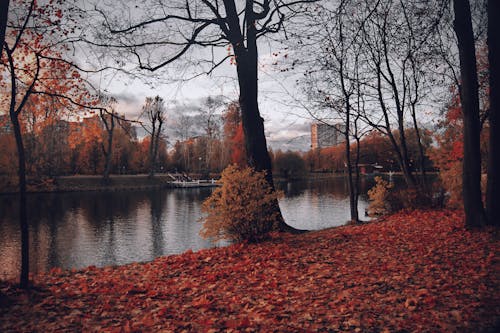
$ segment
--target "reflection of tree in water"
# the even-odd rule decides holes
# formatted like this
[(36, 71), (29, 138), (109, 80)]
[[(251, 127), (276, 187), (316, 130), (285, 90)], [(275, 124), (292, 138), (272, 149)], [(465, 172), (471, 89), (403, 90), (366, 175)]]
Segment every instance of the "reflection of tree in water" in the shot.
[[(163, 210), (169, 209), (166, 207), (167, 203), (166, 198), (164, 191), (150, 191), (148, 194), (150, 204), (151, 222), (152, 253), (153, 257), (156, 257), (164, 254), (164, 242), (165, 242), (162, 225), (163, 221)], [(168, 223), (168, 220), (163, 222)]]
[(298, 197), (307, 192), (311, 195), (316, 196), (320, 196), (327, 195), (332, 197), (335, 199), (343, 199), (347, 196), (348, 190), (347, 185), (347, 179), (344, 177), (333, 177), (328, 179), (324, 179), (300, 181), (289, 183), (281, 183), (278, 185), (279, 189), (284, 190), (286, 197)]
[(94, 193), (89, 192), (80, 195), (78, 206), (84, 219), (98, 229), (103, 227), (103, 222), (117, 217), (127, 217), (133, 212), (137, 210), (138, 206), (148, 199), (147, 192), (138, 191), (136, 192), (131, 191), (127, 192), (98, 192)]
[[(343, 200), (348, 198), (348, 189), (347, 178), (342, 176), (335, 176), (330, 178), (288, 182), (280, 182), (277, 184), (277, 188), (283, 191), (286, 197), (292, 198), (295, 197), (299, 197), (307, 193), (312, 196), (328, 196), (336, 200)], [(366, 198), (368, 190), (375, 185), (374, 175), (368, 175), (360, 178), (360, 191), (361, 197)], [(400, 175), (390, 177), (395, 184), (396, 188), (400, 187), (405, 185), (404, 180)], [(382, 178), (389, 180), (389, 175), (383, 174)]]

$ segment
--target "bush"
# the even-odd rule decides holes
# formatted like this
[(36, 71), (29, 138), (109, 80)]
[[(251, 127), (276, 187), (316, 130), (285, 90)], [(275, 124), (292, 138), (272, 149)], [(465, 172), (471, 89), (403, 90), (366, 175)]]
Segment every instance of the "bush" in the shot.
[(439, 206), (443, 206), (438, 203), (441, 202), (442, 204), (442, 196), (438, 192), (435, 199), (433, 191), (428, 192), (421, 189), (412, 189), (406, 188), (390, 192), (386, 200), (392, 212), (393, 212), (405, 209), (415, 209), (438, 208)]
[(213, 241), (225, 239), (238, 242), (244, 241), (255, 242), (264, 239), (268, 233), (276, 228), (276, 222), (278, 218), (278, 213), (274, 208), (274, 204), (277, 199), (278, 193), (273, 191), (265, 179), (265, 173), (256, 171), (249, 167), (241, 168), (234, 164), (229, 166), (223, 171), (219, 182), (221, 186), (215, 190), (205, 201), (202, 206), (202, 212), (207, 215), (201, 219), (203, 224), (200, 235)]
[(393, 188), (393, 184), (376, 175), (375, 180), (376, 184), (368, 191), (368, 195), (370, 203), (368, 209), (368, 216), (378, 216), (387, 214), (391, 211), (392, 207), (390, 207), (388, 200), (389, 194), (389, 190)]
[(393, 190), (393, 185), (379, 177), (375, 177), (376, 185), (371, 189), (368, 192), (370, 203), (368, 210), (368, 214), (371, 216), (379, 216), (405, 209), (415, 209), (438, 208), (442, 208), (444, 205), (444, 194), (439, 184), (434, 184), (431, 188), (427, 190), (420, 188), (408, 188)]

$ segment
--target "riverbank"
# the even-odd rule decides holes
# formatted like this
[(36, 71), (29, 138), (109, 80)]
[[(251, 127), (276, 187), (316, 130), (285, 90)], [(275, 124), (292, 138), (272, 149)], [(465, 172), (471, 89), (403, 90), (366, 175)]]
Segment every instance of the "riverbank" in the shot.
[(98, 268), (92, 267), (78, 271), (53, 270), (49, 273), (35, 277), (35, 289), (28, 293), (18, 290), (10, 283), (1, 282), (0, 291), (4, 296), (0, 304), (0, 332), (32, 331), (91, 331), (95, 332), (168, 331), (208, 332), (229, 331), (322, 331), (387, 332), (405, 331), (420, 332), (494, 332), (500, 323), (500, 244), (496, 230), (466, 231), (463, 226), (463, 215), (455, 210), (402, 212), (372, 223), (359, 226), (346, 226), (298, 235), (277, 234), (264, 243), (210, 249), (159, 258), (149, 263), (137, 263), (115, 267)]
[[(156, 174), (152, 179), (146, 174), (139, 174), (135, 175), (110, 175), (108, 182), (104, 183), (102, 175), (85, 175), (63, 176), (56, 177), (52, 179), (46, 179), (42, 181), (29, 181), (28, 192), (32, 193), (55, 192), (69, 192), (92, 191), (112, 191), (141, 190), (147, 189), (171, 187), (176, 187), (172, 177), (168, 174)], [(18, 190), (14, 184), (9, 184), (0, 189), (0, 194), (14, 193)]]
[[(154, 188), (177, 187), (196, 187), (195, 184), (177, 184), (173, 182), (173, 178), (168, 174), (158, 173), (151, 179), (148, 174), (126, 175), (110, 175), (108, 183), (104, 183), (101, 175), (84, 175), (62, 176), (35, 181), (28, 181), (28, 192), (32, 193), (55, 192), (103, 191), (112, 191), (141, 190)], [(343, 176), (342, 174), (324, 173), (311, 173), (295, 180), (324, 180)], [(5, 194), (16, 193), (18, 190), (15, 184), (11, 181), (4, 180), (0, 179), (1, 188), (0, 189), (0, 194)], [(220, 176), (214, 174), (207, 184), (202, 184), (199, 186), (210, 185), (213, 178), (216, 179)], [(284, 178), (276, 177), (274, 181), (288, 181)], [(199, 179), (202, 175), (190, 175), (194, 179)], [(174, 176), (183, 177), (179, 174)]]

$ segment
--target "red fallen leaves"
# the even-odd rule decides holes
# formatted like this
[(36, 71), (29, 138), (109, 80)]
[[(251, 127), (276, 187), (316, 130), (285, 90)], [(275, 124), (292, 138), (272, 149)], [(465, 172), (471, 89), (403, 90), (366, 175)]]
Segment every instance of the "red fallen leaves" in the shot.
[(237, 245), (159, 258), (149, 263), (135, 263), (118, 267), (90, 268), (74, 272), (55, 270), (36, 278), (35, 289), (28, 294), (5, 282), (0, 284), (0, 332), (34, 331), (139, 332), (174, 331), (201, 332), (238, 331), (312, 331), (392, 332), (399, 331), (429, 332), (444, 331), (476, 332), (497, 327), (500, 323), (500, 289), (499, 242), (496, 230), (467, 231), (463, 227), (463, 215), (457, 211), (439, 211), (416, 211), (396, 214), (381, 221), (360, 226), (349, 226), (298, 235), (275, 235), (271, 241), (254, 245)]

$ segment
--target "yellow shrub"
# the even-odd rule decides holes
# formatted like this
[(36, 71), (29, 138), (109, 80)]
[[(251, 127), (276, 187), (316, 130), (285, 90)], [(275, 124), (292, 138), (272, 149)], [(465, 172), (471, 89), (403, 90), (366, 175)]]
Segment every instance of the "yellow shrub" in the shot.
[(255, 242), (261, 240), (269, 232), (275, 229), (278, 214), (273, 207), (278, 195), (269, 185), (266, 181), (264, 172), (257, 172), (250, 167), (240, 168), (234, 164), (227, 167), (222, 173), (220, 181), (221, 185), (205, 201), (202, 206), (202, 212), (206, 215), (200, 219), (203, 224), (200, 235), (213, 241), (218, 241), (224, 239), (240, 242), (245, 241)]
[(388, 203), (389, 190), (394, 186), (379, 176), (376, 176), (375, 179), (376, 184), (368, 192), (370, 203), (368, 209), (368, 214), (371, 216), (375, 216), (387, 214), (390, 210)]

